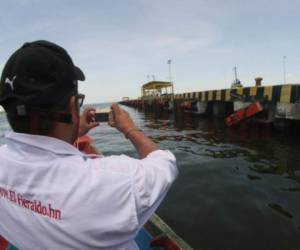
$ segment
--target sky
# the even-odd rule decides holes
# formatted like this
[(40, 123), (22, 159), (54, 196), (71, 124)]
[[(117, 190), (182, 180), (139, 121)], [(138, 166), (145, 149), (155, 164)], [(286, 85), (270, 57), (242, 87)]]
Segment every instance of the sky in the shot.
[(160, 0), (53, 0), (49, 1), (41, 0), (2, 0), (0, 14), (0, 74), (10, 55), (25, 42), (42, 39), (54, 42), (65, 48), (73, 59), (74, 63), (82, 69), (86, 76), (86, 81), (80, 84), (80, 91), (86, 95), (86, 103), (95, 103), (119, 101), (122, 97), (127, 96), (134, 99), (140, 96), (142, 84), (146, 83), (154, 75), (156, 80), (169, 81), (168, 59), (172, 59), (171, 70), (176, 93), (195, 91), (229, 88), (234, 78), (233, 67), (238, 66), (238, 77), (244, 86), (254, 86), (254, 77), (263, 76), (263, 85), (283, 84), (283, 57), (285, 57), (286, 83), (300, 83), (300, 0), (283, 1), (279, 0)]

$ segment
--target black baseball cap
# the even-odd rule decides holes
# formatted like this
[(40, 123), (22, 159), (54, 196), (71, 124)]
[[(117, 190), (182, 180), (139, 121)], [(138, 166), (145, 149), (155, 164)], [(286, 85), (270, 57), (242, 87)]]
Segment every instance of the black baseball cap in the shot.
[(36, 108), (47, 110), (51, 108), (78, 91), (77, 81), (84, 81), (85, 77), (81, 69), (75, 66), (71, 58), (65, 49), (51, 42), (43, 40), (25, 43), (22, 47), (12, 54), (4, 67), (0, 81), (0, 104), (6, 109), (12, 105), (20, 105), (27, 109)]

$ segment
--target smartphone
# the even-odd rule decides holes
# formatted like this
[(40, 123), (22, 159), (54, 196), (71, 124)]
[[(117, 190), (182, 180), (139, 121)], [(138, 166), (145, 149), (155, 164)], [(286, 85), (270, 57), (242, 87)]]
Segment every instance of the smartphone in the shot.
[(96, 109), (95, 116), (95, 121), (98, 122), (108, 122), (109, 118), (109, 112), (112, 110), (108, 108), (109, 109)]

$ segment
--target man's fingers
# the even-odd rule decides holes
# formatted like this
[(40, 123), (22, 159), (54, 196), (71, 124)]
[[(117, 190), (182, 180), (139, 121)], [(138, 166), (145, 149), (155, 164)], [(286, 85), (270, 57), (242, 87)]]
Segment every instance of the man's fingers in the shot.
[(121, 110), (119, 106), (115, 103), (114, 104), (113, 103), (111, 107), (113, 111), (116, 115), (119, 115), (121, 112)]
[(82, 122), (88, 122), (86, 123), (95, 122), (95, 108), (91, 107), (86, 107), (88, 108), (85, 108), (83, 112), (80, 117), (81, 117)]
[(95, 108), (91, 107), (86, 107), (83, 112), (83, 114), (87, 115), (95, 113)]
[(113, 113), (111, 112), (109, 112), (109, 115), (108, 124), (113, 127), (115, 126), (114, 117)]

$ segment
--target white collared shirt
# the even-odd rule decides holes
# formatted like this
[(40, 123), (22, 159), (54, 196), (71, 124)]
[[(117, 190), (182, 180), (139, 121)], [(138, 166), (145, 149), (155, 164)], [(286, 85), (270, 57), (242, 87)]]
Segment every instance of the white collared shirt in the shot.
[(157, 150), (149, 154), (145, 159), (139, 160), (123, 155), (91, 159), (66, 142), (50, 137), (8, 132), (5, 137), (7, 143), (0, 147), (0, 234), (21, 250), (44, 249), (137, 249), (134, 239), (138, 231), (154, 212), (166, 194), (172, 183), (178, 174), (174, 155), (168, 151)]

